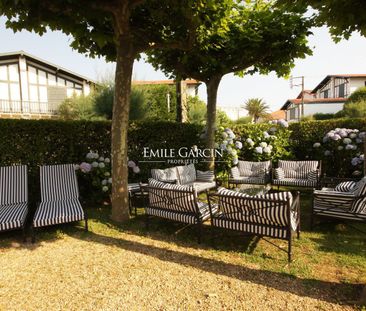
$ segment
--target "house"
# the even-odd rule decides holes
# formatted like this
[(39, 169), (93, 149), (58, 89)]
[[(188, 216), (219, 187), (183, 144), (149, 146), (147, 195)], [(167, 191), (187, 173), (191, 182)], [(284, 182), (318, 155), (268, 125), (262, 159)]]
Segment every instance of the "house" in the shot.
[(344, 103), (347, 101), (347, 97), (360, 87), (366, 86), (366, 74), (341, 74), (339, 75), (328, 75), (312, 90), (305, 90), (298, 95), (296, 99), (288, 99), (280, 109), (286, 112), (286, 120), (291, 121), (297, 121), (304, 116), (310, 116), (317, 113), (335, 113), (343, 109)]
[[(182, 86), (181, 86), (187, 96), (197, 96), (198, 94), (198, 89), (201, 84), (202, 83), (198, 81), (193, 79), (189, 79), (187, 80), (182, 80), (181, 82)], [(152, 81), (144, 80), (136, 80), (132, 81), (133, 86), (134, 85), (176, 85), (176, 81), (172, 80), (150, 80)]]
[(0, 53), (0, 118), (48, 118), (54, 116), (57, 112), (59, 106), (66, 98), (70, 97), (74, 94), (79, 95), (83, 94), (88, 95), (91, 89), (95, 87), (95, 82), (78, 74), (38, 58), (23, 51), (7, 53)]

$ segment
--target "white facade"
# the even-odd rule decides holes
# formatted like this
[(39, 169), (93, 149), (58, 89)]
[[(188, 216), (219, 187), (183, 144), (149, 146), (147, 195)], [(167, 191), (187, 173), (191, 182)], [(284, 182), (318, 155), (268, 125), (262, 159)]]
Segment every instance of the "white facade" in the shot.
[(247, 115), (246, 110), (242, 108), (235, 106), (218, 106), (217, 108), (222, 111), (226, 113), (228, 117), (232, 120), (236, 120), (242, 117), (248, 116)]
[(366, 74), (362, 75), (330, 75), (325, 78), (310, 92), (311, 96), (304, 96), (304, 104), (302, 105), (301, 93), (296, 99), (288, 100), (281, 109), (286, 111), (286, 119), (289, 121), (297, 121), (303, 117), (310, 116), (319, 113), (336, 113), (342, 110), (347, 98), (358, 88), (366, 86)]
[(89, 95), (91, 86), (95, 84), (89, 80), (43, 61), (36, 58), (23, 52), (18, 53), (0, 54), (0, 113), (3, 117), (7, 114), (18, 114), (24, 117), (34, 114), (46, 114), (51, 115), (56, 113), (60, 104), (67, 98), (75, 95), (77, 96), (82, 94)]

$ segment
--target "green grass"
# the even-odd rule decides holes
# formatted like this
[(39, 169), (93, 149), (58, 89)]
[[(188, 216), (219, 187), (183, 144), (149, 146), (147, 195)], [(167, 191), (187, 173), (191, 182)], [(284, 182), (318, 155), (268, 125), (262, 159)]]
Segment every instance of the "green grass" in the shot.
[[(110, 213), (110, 207), (101, 205), (87, 208), (89, 219), (90, 232), (83, 232), (79, 226), (69, 224), (44, 228), (37, 233), (37, 241), (48, 243), (64, 239), (67, 235), (82, 240), (100, 243), (101, 237), (108, 239), (107, 245), (122, 246), (129, 245), (121, 239), (121, 234), (127, 234), (136, 238), (147, 239), (173, 247), (178, 247), (186, 249), (186, 262), (196, 261), (191, 258), (190, 249), (204, 253), (205, 259), (203, 263), (214, 266), (218, 262), (224, 262), (231, 270), (236, 265), (242, 265), (254, 271), (261, 271), (267, 275), (269, 284), (278, 278), (287, 278), (295, 280), (297, 285), (303, 287), (302, 291), (310, 296), (315, 291), (327, 291), (321, 295), (329, 295), (343, 303), (356, 300), (362, 284), (366, 284), (366, 235), (357, 230), (366, 231), (366, 225), (362, 224), (333, 222), (321, 223), (310, 232), (311, 192), (302, 192), (301, 199), (301, 236), (299, 240), (294, 237), (293, 250), (293, 262), (288, 264), (286, 254), (262, 239), (236, 232), (222, 230), (211, 228), (209, 224), (205, 225), (202, 233), (203, 239), (201, 244), (197, 243), (195, 228), (178, 223), (152, 217), (148, 230), (146, 230), (144, 212), (142, 208), (138, 208), (138, 215), (131, 218), (129, 222), (121, 225), (112, 222), (109, 217)], [(21, 247), (21, 234), (17, 232), (7, 232), (0, 235), (0, 255), (2, 250), (8, 250)], [(286, 251), (288, 242), (274, 239), (268, 239)], [(174, 251), (167, 251), (167, 257), (174, 255)], [(210, 271), (211, 267), (205, 267), (206, 271)], [(262, 284), (267, 284), (265, 278)]]

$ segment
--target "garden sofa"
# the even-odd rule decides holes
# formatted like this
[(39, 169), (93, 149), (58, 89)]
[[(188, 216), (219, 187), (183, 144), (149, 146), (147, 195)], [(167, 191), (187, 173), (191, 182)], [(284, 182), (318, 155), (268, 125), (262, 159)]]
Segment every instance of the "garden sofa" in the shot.
[(28, 183), (27, 166), (23, 165), (0, 167), (0, 231), (5, 231), (19, 229), (23, 229), (23, 238), (25, 241), (25, 226), (28, 213)]
[(207, 191), (211, 189), (216, 188), (215, 176), (213, 171), (204, 171), (196, 170), (194, 164), (191, 164), (183, 166), (177, 166), (165, 169), (151, 169), (151, 175), (153, 179), (166, 183), (189, 186), (193, 186), (197, 191), (199, 193)]
[(300, 204), (299, 193), (293, 198), (291, 192), (285, 192), (269, 193), (265, 195), (257, 196), (250, 196), (246, 194), (223, 188), (219, 188), (217, 193), (213, 194), (209, 194), (209, 207), (215, 206), (215, 210), (212, 210), (211, 221), (213, 227), (228, 229), (247, 233), (262, 237), (269, 237), (276, 238), (288, 241), (288, 261), (291, 261), (292, 252), (291, 249), (293, 232), (296, 231), (299, 239), (300, 231)]
[(356, 182), (352, 181), (348, 181), (340, 183), (334, 188), (324, 188), (321, 190), (314, 191), (313, 202), (313, 206), (311, 224), (313, 226), (315, 217), (319, 216), (347, 220), (366, 222), (366, 177), (363, 177), (360, 181)]
[(243, 161), (239, 161), (237, 166), (231, 168), (231, 172), (229, 180), (229, 186), (236, 186), (239, 184), (266, 184), (270, 182), (271, 175), (270, 174), (272, 166), (271, 161), (257, 162)]
[(273, 170), (274, 175), (272, 181), (272, 185), (283, 186), (307, 187), (312, 188), (319, 188), (321, 172), (321, 161), (291, 161), (279, 160), (278, 167)]
[(73, 164), (66, 164), (62, 165), (40, 166), (40, 184), (41, 200), (37, 208), (33, 219), (32, 230), (32, 241), (34, 242), (35, 238), (34, 234), (35, 228), (78, 221), (85, 220), (85, 230), (88, 230), (87, 216), (81, 205), (76, 174), (75, 169)]
[[(155, 216), (180, 222), (184, 223), (197, 225), (198, 229), (198, 243), (201, 239), (201, 224), (210, 217), (210, 210), (207, 203), (201, 202), (198, 198), (196, 189), (191, 185), (178, 185), (161, 182), (153, 179), (149, 179), (148, 185), (146, 188), (149, 194), (149, 201), (148, 206), (145, 207), (146, 217), (146, 223), (148, 227), (149, 216)], [(215, 206), (211, 206), (211, 213), (215, 213)]]

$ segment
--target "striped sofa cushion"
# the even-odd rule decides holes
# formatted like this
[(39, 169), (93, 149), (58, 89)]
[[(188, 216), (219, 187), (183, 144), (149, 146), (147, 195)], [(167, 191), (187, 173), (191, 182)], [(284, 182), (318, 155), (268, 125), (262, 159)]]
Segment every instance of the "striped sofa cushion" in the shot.
[(285, 178), (285, 174), (283, 168), (275, 168), (275, 178), (278, 179), (283, 179)]
[(352, 193), (344, 193), (332, 191), (320, 190), (315, 190), (314, 193), (314, 210), (318, 209), (319, 208), (325, 209), (340, 208), (346, 211), (350, 211), (356, 196)]
[(80, 203), (78, 199), (71, 199), (69, 200), (61, 200), (55, 201), (41, 202), (37, 209), (33, 219), (33, 223), (34, 227), (41, 227), (45, 226), (58, 224), (71, 222), (78, 221), (85, 219), (84, 212)]
[(229, 183), (232, 184), (266, 184), (266, 179), (259, 177), (242, 177), (238, 176), (240, 177), (234, 179), (234, 178), (229, 179)]
[(62, 165), (40, 166), (40, 177), (41, 197), (41, 201), (54, 201), (66, 199), (77, 199), (79, 195), (77, 179), (75, 171), (73, 164), (62, 164)]
[(327, 206), (314, 205), (314, 212), (318, 215), (322, 215), (324, 216), (338, 218), (347, 220), (366, 221), (366, 212), (364, 213), (354, 213), (349, 210), (350, 209), (346, 209), (339, 207), (333, 206), (335, 207), (330, 208)]
[(194, 164), (188, 164), (190, 165), (180, 166), (175, 167), (177, 168), (179, 183), (182, 185), (190, 183), (195, 181), (196, 179), (196, 172)]
[(23, 165), (17, 165), (19, 166), (14, 166), (0, 167), (0, 205), (5, 205), (17, 203), (23, 203), (28, 201), (28, 189), (27, 170), (27, 166)]
[(334, 191), (343, 192), (351, 192), (356, 186), (356, 182), (352, 181), (345, 181), (347, 182), (342, 182), (337, 185), (334, 189)]
[(28, 210), (27, 205), (27, 203), (23, 202), (25, 203), (19, 203), (4, 205), (5, 206), (0, 206), (0, 231), (7, 230), (15, 229), (23, 227), (23, 226), (25, 222)]
[(354, 201), (351, 211), (354, 213), (362, 214), (366, 214), (366, 177), (363, 177), (356, 185), (354, 188), (355, 189), (354, 192), (356, 196), (360, 196), (362, 197)]
[(307, 187), (316, 187), (317, 185), (317, 181), (315, 180), (304, 179), (292, 178), (284, 178), (282, 179), (274, 179), (272, 182), (273, 185), (284, 186)]
[(318, 166), (318, 161), (289, 161), (279, 160), (278, 165), (278, 167), (283, 169), (285, 174), (285, 178), (307, 179), (308, 178), (308, 174), (312, 171), (316, 171)]
[(232, 180), (233, 179), (239, 179), (240, 177), (240, 172), (238, 167), (236, 165), (234, 168), (233, 166), (230, 170)]
[(269, 171), (271, 165), (270, 161), (259, 162), (243, 161), (239, 161), (238, 163), (238, 167), (240, 175), (240, 176), (245, 177), (258, 177), (265, 178), (265, 174)]
[(196, 173), (196, 180), (199, 181), (210, 182), (214, 181), (215, 177), (214, 172), (212, 171), (203, 171), (197, 170)]
[(177, 185), (169, 184), (157, 181), (153, 179), (149, 179), (149, 186), (154, 187), (149, 189), (149, 206), (157, 208), (171, 210), (179, 212), (197, 213), (196, 204), (196, 193), (195, 189), (191, 186)]
[(178, 181), (178, 177), (177, 168), (175, 167), (170, 167), (172, 168), (162, 169), (152, 169), (151, 172), (152, 178), (159, 181), (171, 183), (175, 183)]

